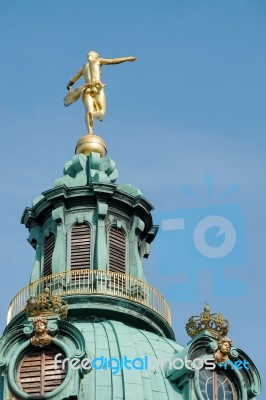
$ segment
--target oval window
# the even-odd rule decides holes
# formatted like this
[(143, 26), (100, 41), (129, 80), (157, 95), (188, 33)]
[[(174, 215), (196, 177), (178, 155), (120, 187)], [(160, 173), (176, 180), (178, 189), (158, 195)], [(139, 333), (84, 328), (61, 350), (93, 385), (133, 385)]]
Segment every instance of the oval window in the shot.
[[(34, 348), (23, 355), (18, 364), (18, 382), (23, 391), (31, 395), (42, 395), (51, 392), (61, 385), (65, 378), (66, 371), (63, 367), (63, 360), (65, 357), (60, 348), (53, 346), (48, 346), (44, 348)], [(55, 356), (61, 354), (57, 359), (55, 363)]]
[(236, 388), (234, 384), (230, 378), (227, 373), (219, 370), (208, 370), (204, 369), (200, 371), (199, 375), (200, 381), (200, 389), (203, 396), (204, 400), (237, 400)]

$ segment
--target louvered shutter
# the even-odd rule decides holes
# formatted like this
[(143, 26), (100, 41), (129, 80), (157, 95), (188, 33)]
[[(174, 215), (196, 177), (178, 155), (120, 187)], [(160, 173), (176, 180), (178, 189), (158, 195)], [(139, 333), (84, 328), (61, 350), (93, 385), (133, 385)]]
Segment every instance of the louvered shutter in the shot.
[(56, 369), (54, 359), (57, 354), (62, 353), (61, 349), (60, 349), (55, 346), (49, 346), (43, 349), (39, 348), (33, 350), (25, 355), (24, 356), (19, 365), (18, 372), (18, 381), (23, 391), (31, 395), (42, 395), (52, 391), (62, 384), (66, 374), (66, 371), (62, 369), (62, 360), (66, 357), (62, 354), (57, 360), (57, 367)]
[(112, 227), (109, 232), (109, 270), (113, 272), (121, 273), (125, 274), (126, 256), (126, 240), (124, 231), (115, 227)]
[(87, 224), (77, 224), (72, 227), (71, 234), (71, 270), (83, 269), (90, 268), (91, 245), (91, 241), (90, 226)]
[(55, 237), (52, 233), (49, 237), (45, 238), (44, 243), (44, 264), (43, 275), (46, 276), (51, 275), (52, 273), (52, 257), (55, 245)]

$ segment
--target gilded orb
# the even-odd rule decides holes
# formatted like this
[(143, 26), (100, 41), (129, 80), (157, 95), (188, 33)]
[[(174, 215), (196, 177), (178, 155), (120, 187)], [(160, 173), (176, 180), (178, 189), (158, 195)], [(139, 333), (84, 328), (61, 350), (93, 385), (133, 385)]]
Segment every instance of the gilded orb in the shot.
[(101, 157), (105, 156), (107, 152), (107, 149), (105, 143), (102, 138), (94, 134), (88, 134), (86, 135), (81, 137), (78, 141), (75, 149), (75, 153), (78, 154), (83, 154), (87, 156), (91, 153), (93, 152), (95, 153), (99, 153)]

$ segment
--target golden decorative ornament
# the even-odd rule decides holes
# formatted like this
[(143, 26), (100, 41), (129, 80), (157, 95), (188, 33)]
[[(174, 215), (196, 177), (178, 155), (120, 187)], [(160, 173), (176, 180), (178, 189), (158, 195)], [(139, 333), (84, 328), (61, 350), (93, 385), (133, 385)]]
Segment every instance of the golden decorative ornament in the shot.
[(228, 333), (229, 329), (229, 322), (220, 314), (211, 314), (210, 307), (206, 305), (203, 312), (198, 316), (191, 316), (186, 325), (186, 329), (187, 333), (191, 338), (197, 335), (202, 331), (207, 330), (213, 334), (216, 338), (224, 336)]
[(107, 152), (107, 149), (105, 143), (102, 138), (94, 134), (88, 134), (86, 135), (81, 137), (78, 141), (76, 145), (75, 152), (77, 154), (83, 154), (87, 156), (91, 153), (93, 152), (95, 153), (99, 153), (101, 157), (105, 156)]
[(220, 337), (218, 341), (218, 349), (215, 354), (215, 360), (214, 360), (216, 364), (223, 363), (223, 364), (229, 359), (229, 355), (232, 345), (232, 340), (227, 337), (223, 336), (224, 337)]
[(36, 297), (31, 297), (27, 302), (26, 306), (24, 310), (26, 313), (27, 317), (51, 316), (56, 316), (62, 319), (67, 318), (68, 307), (66, 302), (62, 300), (60, 296), (56, 295), (56, 296), (51, 295), (49, 288), (45, 288), (43, 293)]
[(35, 335), (31, 338), (31, 344), (34, 346), (39, 347), (43, 347), (48, 345), (52, 342), (52, 338), (47, 329), (48, 322), (46, 318), (47, 317), (43, 317), (39, 316), (35, 318), (34, 318), (32, 322), (32, 323), (34, 330)]

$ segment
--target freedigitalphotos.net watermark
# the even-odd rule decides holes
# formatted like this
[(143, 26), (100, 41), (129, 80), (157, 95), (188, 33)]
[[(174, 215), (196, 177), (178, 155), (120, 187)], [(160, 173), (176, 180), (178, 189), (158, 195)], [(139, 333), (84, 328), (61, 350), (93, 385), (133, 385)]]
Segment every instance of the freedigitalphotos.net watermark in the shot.
[[(65, 370), (68, 368), (75, 370), (82, 368), (82, 369), (90, 371), (91, 369), (98, 370), (111, 370), (114, 375), (118, 373), (123, 369), (130, 370), (142, 370), (153, 371), (159, 368), (167, 367), (171, 369), (179, 370), (185, 367), (189, 370), (199, 370), (203, 368), (210, 370), (214, 370), (216, 366), (212, 357), (206, 358), (204, 360), (200, 358), (196, 358), (193, 360), (189, 360), (186, 355), (184, 359), (180, 358), (158, 358), (146, 356), (142, 358), (138, 357), (131, 359), (126, 356), (120, 358), (114, 357), (108, 358), (103, 356), (97, 357), (92, 359), (88, 357), (81, 359), (75, 357), (71, 358), (60, 359), (63, 353), (58, 353), (54, 359), (54, 370), (59, 368)], [(222, 363), (218, 364), (219, 367), (235, 369), (241, 370), (242, 368), (249, 369), (248, 362), (239, 360), (234, 362), (230, 360), (223, 364)]]
[[(202, 188), (200, 196), (193, 188), (183, 187), (183, 194), (193, 200), (195, 206), (187, 209), (178, 209), (171, 211), (153, 212), (154, 222), (161, 227), (156, 238), (155, 257), (157, 268), (157, 277), (159, 285), (167, 294), (167, 300), (175, 302), (197, 301), (204, 292), (205, 296), (206, 286), (203, 290), (203, 277), (208, 279), (207, 291), (219, 297), (239, 297), (247, 295), (247, 285), (240, 279), (230, 277), (231, 271), (235, 268), (245, 268), (248, 264), (248, 255), (244, 217), (241, 205), (236, 199), (237, 188), (235, 184), (230, 185), (226, 190), (218, 194), (214, 184), (214, 178), (212, 174), (205, 174), (205, 184)], [(167, 260), (167, 255), (172, 255), (171, 259)], [(167, 269), (164, 267), (167, 262)]]

